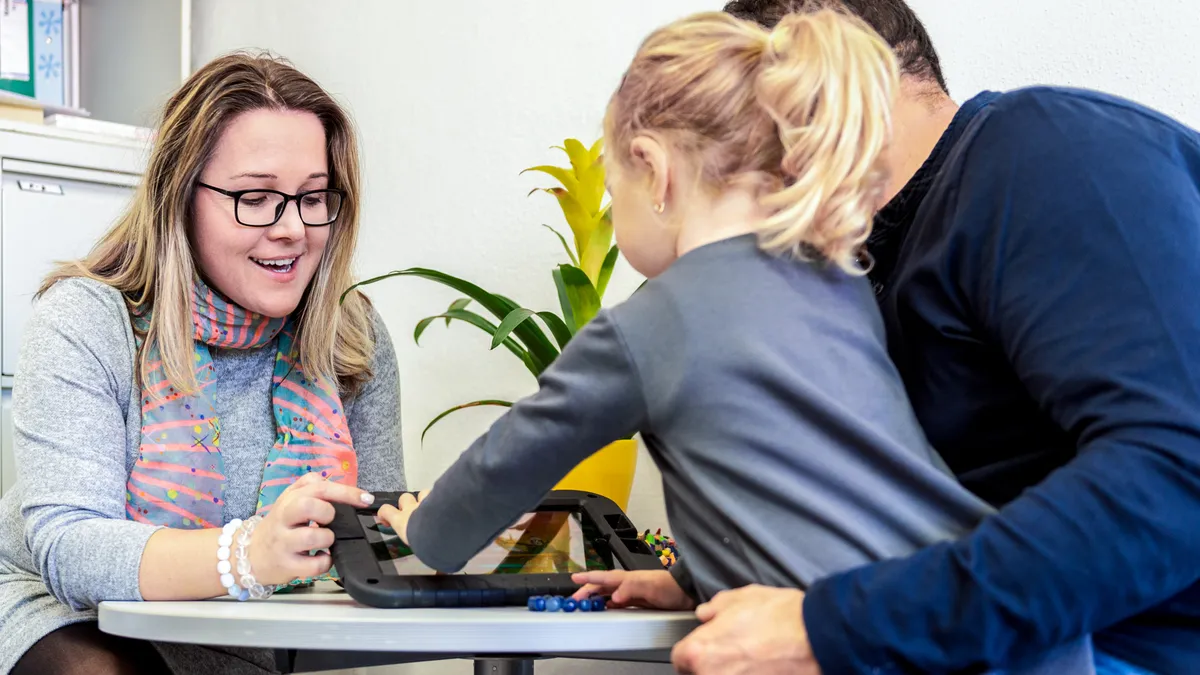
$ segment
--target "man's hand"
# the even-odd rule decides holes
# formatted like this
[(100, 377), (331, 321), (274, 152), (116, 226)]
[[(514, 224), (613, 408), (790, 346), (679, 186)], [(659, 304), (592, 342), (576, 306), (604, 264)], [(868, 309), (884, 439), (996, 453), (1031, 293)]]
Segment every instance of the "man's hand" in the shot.
[(376, 517), (394, 530), (399, 538), (408, 545), (407, 529), (409, 521), (422, 501), (428, 496), (429, 490), (415, 496), (408, 492), (401, 494), (398, 500), (398, 509), (386, 503), (378, 509)]
[(696, 614), (702, 625), (677, 644), (672, 651), (672, 662), (677, 672), (693, 675), (783, 675), (820, 675), (821, 671), (812, 654), (802, 616), (803, 593), (798, 590), (752, 586), (719, 593), (709, 602), (697, 607)]

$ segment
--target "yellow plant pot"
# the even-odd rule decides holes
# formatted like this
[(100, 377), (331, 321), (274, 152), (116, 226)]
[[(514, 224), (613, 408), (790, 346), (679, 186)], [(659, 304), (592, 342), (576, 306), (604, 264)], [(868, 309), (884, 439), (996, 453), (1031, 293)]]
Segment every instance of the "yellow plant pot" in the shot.
[(555, 489), (583, 491), (601, 495), (615, 502), (623, 511), (627, 510), (636, 466), (638, 444), (635, 439), (617, 441), (603, 448), (579, 464), (555, 486)]

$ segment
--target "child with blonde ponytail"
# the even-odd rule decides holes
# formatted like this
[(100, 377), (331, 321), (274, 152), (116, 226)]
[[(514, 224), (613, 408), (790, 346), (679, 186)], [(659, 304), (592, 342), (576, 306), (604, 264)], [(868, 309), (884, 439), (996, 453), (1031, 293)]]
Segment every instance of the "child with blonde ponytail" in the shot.
[[(540, 380), (540, 391), (516, 404), (443, 475), (420, 504), (410, 498), (380, 511), (424, 563), (447, 574), (458, 570), (498, 532), (536, 504), (573, 466), (613, 440), (639, 431), (661, 472), (670, 525), (682, 555), (671, 571), (583, 573), (579, 595), (611, 594), (613, 605), (690, 609), (725, 589), (755, 584), (802, 589), (825, 574), (899, 555), (966, 533), (991, 512), (989, 507), (958, 484), (926, 441), (889, 355), (861, 250), (888, 180), (885, 158), (899, 71), (888, 45), (855, 17), (828, 11), (788, 16), (772, 32), (722, 13), (704, 13), (680, 20), (653, 33), (642, 45), (610, 102), (605, 122), (606, 157), (616, 237), (629, 262), (651, 280), (627, 302), (604, 310), (578, 334)], [(1089, 672), (1058, 662), (1055, 673)]]

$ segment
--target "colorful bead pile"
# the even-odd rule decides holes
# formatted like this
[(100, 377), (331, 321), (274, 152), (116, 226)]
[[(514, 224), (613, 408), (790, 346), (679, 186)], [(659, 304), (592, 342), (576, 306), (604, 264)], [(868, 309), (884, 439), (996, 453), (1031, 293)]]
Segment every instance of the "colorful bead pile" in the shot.
[(648, 528), (643, 535), (642, 538), (651, 548), (655, 554), (666, 568), (670, 568), (676, 563), (677, 559), (678, 553), (674, 539), (663, 535), (660, 528), (652, 536)]
[(543, 612), (560, 612), (571, 613), (577, 610), (581, 612), (596, 612), (605, 610), (605, 599), (597, 597), (577, 601), (570, 597), (546, 595), (542, 596), (533, 596), (528, 599), (527, 606), (530, 611)]

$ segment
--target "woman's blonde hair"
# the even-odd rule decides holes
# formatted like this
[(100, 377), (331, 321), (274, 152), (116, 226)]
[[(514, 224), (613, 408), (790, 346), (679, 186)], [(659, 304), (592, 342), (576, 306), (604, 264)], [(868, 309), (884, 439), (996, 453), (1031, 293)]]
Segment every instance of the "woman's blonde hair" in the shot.
[(736, 186), (753, 188), (771, 214), (758, 231), (763, 249), (804, 259), (815, 253), (853, 275), (865, 272), (857, 262), (888, 179), (883, 153), (890, 139), (892, 108), (899, 81), (897, 61), (886, 43), (859, 18), (827, 8), (813, 12), (788, 15), (772, 31), (722, 12), (700, 13), (661, 28), (645, 39), (609, 105), (605, 121), (606, 160), (630, 166), (629, 143), (639, 134), (653, 134), (694, 161), (703, 185), (720, 190)]
[[(64, 264), (49, 275), (38, 292), (39, 296), (61, 279), (84, 276), (112, 286), (122, 293), (131, 311), (153, 309), (144, 344), (158, 345), (166, 377), (181, 391), (193, 392), (197, 384), (193, 368), (192, 284), (196, 271), (189, 239), (192, 199), (200, 176), (228, 124), (240, 114), (262, 109), (312, 112), (322, 123), (326, 138), (331, 186), (347, 193), (316, 272), (295, 313), (301, 366), (310, 374), (336, 380), (343, 394), (353, 394), (370, 375), (369, 367), (374, 346), (366, 297), (352, 292), (339, 307), (339, 295), (353, 284), (351, 266), (358, 231), (360, 180), (357, 143), (351, 119), (326, 91), (282, 58), (237, 52), (215, 59), (193, 74), (165, 105), (147, 167), (130, 206), (85, 258)], [(146, 372), (146, 348), (141, 349), (139, 377)]]

